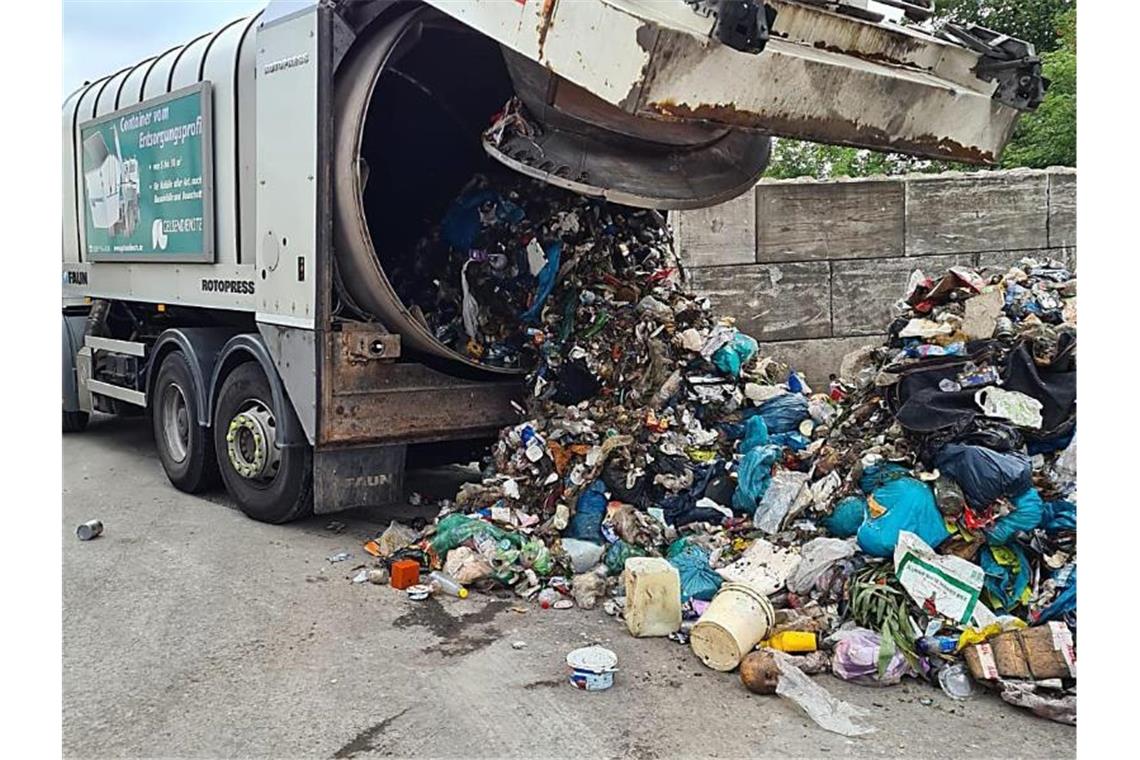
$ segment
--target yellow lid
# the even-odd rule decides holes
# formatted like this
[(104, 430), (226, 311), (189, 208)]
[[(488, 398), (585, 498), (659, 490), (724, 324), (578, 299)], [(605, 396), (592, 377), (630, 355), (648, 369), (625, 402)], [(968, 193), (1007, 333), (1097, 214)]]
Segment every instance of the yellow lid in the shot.
[(468, 597), (468, 590), (465, 588), (460, 588), (457, 595), (459, 598), (464, 599)]

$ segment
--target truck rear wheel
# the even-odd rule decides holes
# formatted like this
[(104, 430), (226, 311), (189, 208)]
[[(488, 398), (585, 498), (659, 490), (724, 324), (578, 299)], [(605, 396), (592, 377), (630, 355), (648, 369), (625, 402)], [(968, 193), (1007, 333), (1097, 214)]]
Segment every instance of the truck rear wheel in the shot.
[(63, 411), (62, 428), (63, 433), (71, 433), (82, 432), (86, 427), (89, 420), (89, 416), (87, 412), (79, 411), (67, 411)]
[(225, 379), (220, 390), (214, 417), (214, 442), (216, 455), (226, 487), (244, 513), (256, 520), (272, 523), (288, 522), (311, 514), (313, 505), (312, 452), (307, 445), (278, 448), (276, 444), (277, 423), (273, 411), (272, 395), (268, 380), (257, 362), (247, 362), (237, 366)]
[(199, 425), (198, 395), (193, 376), (182, 352), (175, 351), (165, 356), (152, 389), (152, 426), (159, 457), (170, 482), (178, 489), (190, 493), (198, 493), (218, 483), (218, 467), (208, 429)]

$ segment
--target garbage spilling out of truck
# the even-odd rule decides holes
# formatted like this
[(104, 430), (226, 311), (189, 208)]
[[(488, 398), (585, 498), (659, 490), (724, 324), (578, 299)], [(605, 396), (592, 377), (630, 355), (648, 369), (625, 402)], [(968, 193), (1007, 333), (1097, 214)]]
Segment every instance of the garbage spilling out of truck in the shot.
[(688, 290), (662, 215), (575, 195), (531, 180), (483, 176), (470, 183), (423, 245), (434, 274), (405, 272), (402, 295), (422, 309), (438, 338), (473, 356), (532, 367), (518, 424), (502, 430), (480, 482), (467, 483), (422, 533), (395, 524), (365, 547), (407, 587), (457, 595), (461, 587), (535, 600), (543, 608), (602, 607), (636, 636), (666, 636), (688, 647), (711, 669), (738, 672), (746, 688), (792, 699), (823, 727), (854, 737), (872, 730), (853, 709), (804, 676), (822, 671), (870, 687), (916, 678), (935, 683), (953, 698), (966, 699), (979, 687), (994, 689), (1006, 701), (1053, 720), (1075, 724), (1076, 542), (1076, 278), (1061, 262), (1026, 259), (1004, 273), (954, 267), (943, 273), (914, 272), (882, 342), (845, 355), (831, 386), (813, 389), (795, 368), (765, 355), (757, 341), (711, 311), (708, 300)]

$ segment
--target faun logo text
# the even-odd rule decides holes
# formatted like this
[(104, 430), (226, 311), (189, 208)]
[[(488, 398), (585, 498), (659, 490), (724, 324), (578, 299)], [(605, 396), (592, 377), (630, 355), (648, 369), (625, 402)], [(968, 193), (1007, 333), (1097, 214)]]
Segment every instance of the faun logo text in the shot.
[(282, 59), (269, 63), (264, 66), (263, 73), (267, 75), (286, 69), (306, 65), (309, 61), (309, 53), (304, 53)]
[(86, 271), (78, 270), (68, 270), (64, 272), (64, 284), (69, 285), (88, 285), (88, 274)]
[(255, 282), (250, 280), (201, 279), (201, 289), (203, 292), (226, 293), (244, 294), (253, 295), (255, 292)]

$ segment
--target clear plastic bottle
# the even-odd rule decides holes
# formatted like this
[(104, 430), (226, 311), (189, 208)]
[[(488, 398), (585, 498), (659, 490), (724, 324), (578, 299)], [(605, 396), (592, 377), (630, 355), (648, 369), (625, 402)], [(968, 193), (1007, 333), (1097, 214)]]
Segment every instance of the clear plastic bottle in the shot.
[(467, 598), (468, 594), (468, 590), (448, 574), (441, 571), (433, 571), (428, 575), (427, 582), (439, 593), (444, 593), (462, 599)]

